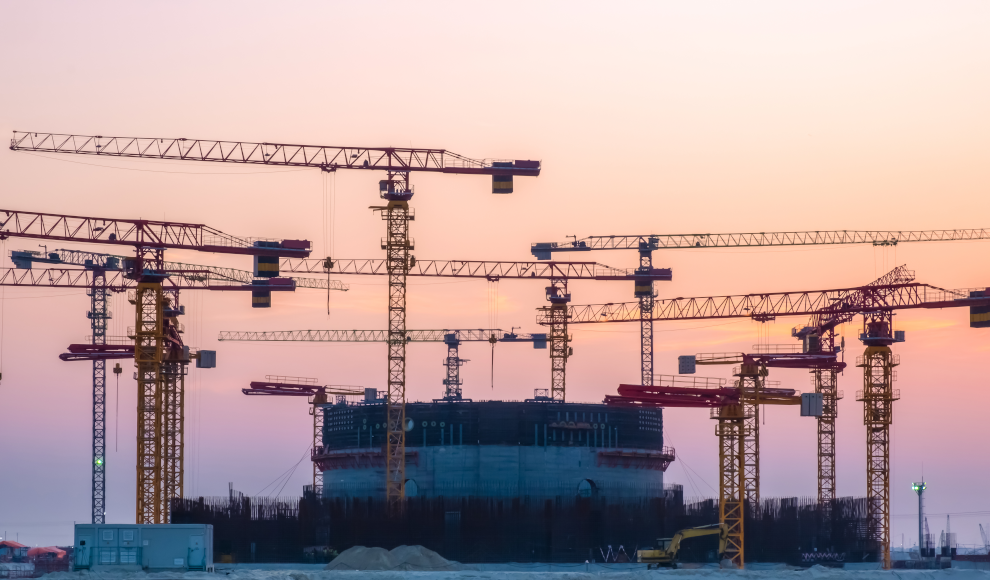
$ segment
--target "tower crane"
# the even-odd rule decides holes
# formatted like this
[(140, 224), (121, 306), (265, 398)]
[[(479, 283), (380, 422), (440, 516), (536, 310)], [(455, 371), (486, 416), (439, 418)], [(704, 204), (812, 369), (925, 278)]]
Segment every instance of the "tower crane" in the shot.
[[(569, 316), (566, 307), (571, 298), (566, 286), (570, 280), (630, 281), (642, 276), (633, 271), (617, 269), (592, 262), (524, 262), (502, 261), (423, 260), (411, 257), (404, 275), (420, 277), (482, 278), (491, 281), (505, 279), (549, 280), (550, 286), (546, 286), (546, 295), (550, 304), (537, 310), (551, 321), (547, 338), (551, 362), (551, 385), (549, 390), (539, 388), (535, 394), (537, 399), (558, 402), (564, 402), (566, 389), (566, 364), (573, 351), (569, 345), (571, 338), (567, 331)], [(340, 275), (389, 275), (388, 261), (380, 259), (349, 259), (327, 260), (286, 258), (279, 261), (279, 273), (326, 273)], [(672, 280), (672, 272), (668, 269), (658, 269), (648, 275), (651, 280)], [(387, 465), (388, 486), (392, 481), (393, 455), (389, 454)], [(388, 335), (390, 353), (394, 348), (392, 337)]]
[[(386, 236), (380, 245), (387, 255), (389, 329), (386, 422), (388, 431), (386, 473), (386, 502), (392, 514), (401, 511), (404, 499), (405, 397), (405, 345), (406, 275), (412, 264), (410, 253), (415, 247), (409, 233), (409, 223), (415, 216), (408, 203), (414, 193), (410, 177), (411, 172), (492, 175), (492, 193), (501, 194), (513, 193), (513, 176), (539, 176), (541, 169), (540, 161), (473, 159), (441, 149), (418, 148), (322, 146), (169, 138), (108, 137), (14, 131), (10, 146), (12, 150), (35, 151), (119, 157), (310, 167), (326, 172), (348, 169), (385, 171), (386, 179), (379, 181), (379, 195), (387, 204), (370, 208), (380, 213), (386, 224)], [(328, 255), (325, 261), (329, 270), (333, 260)]]
[[(861, 231), (851, 230), (704, 234), (662, 234), (594, 236), (557, 243), (531, 243), (531, 252), (538, 260), (550, 260), (554, 253), (611, 250), (636, 250), (639, 255), (638, 273), (646, 274), (652, 271), (653, 251), (668, 249), (690, 249), (868, 244), (875, 246), (895, 246), (902, 243), (917, 242), (990, 240), (990, 229), (954, 229), (950, 230), (877, 231)], [(825, 411), (819, 419), (819, 502), (826, 506), (835, 496), (834, 457), (834, 426), (837, 415), (835, 370), (812, 370), (815, 392), (823, 395)], [(653, 375), (653, 322), (650, 317), (657, 296), (652, 282), (642, 279), (635, 282), (634, 294), (638, 301), (641, 342), (640, 347), (641, 385), (651, 384)]]
[[(11, 259), (17, 268), (30, 269), (34, 263), (80, 266), (91, 269), (96, 268), (113, 271), (126, 271), (126, 266), (130, 258), (125, 256), (70, 249), (57, 249), (45, 252), (16, 250), (10, 252)], [(232, 268), (207, 265), (197, 265), (179, 262), (163, 261), (163, 267), (167, 272), (182, 274), (193, 280), (209, 278), (214, 284), (222, 282), (236, 282), (259, 285), (262, 280), (271, 278), (266, 271), (249, 271)], [(320, 278), (278, 276), (293, 281), (296, 288), (319, 289), (337, 291), (348, 291), (350, 286), (340, 281)]]
[[(511, 279), (549, 280), (550, 285), (545, 288), (548, 305), (538, 309), (541, 318), (549, 326), (548, 339), (551, 362), (551, 385), (547, 397), (552, 401), (564, 401), (566, 393), (566, 361), (573, 353), (567, 329), (570, 317), (566, 308), (571, 298), (567, 285), (570, 280), (627, 281), (646, 278), (651, 281), (670, 281), (673, 273), (670, 269), (656, 269), (648, 274), (637, 274), (635, 270), (619, 269), (592, 262), (525, 262), (503, 261), (423, 260), (414, 260), (407, 271), (407, 276), (482, 278), (492, 281)], [(339, 275), (387, 275), (386, 261), (378, 259), (339, 259), (330, 264), (320, 260), (288, 258), (280, 261), (280, 271), (294, 273), (328, 272)]]
[[(86, 315), (90, 319), (91, 333), (88, 344), (69, 344), (69, 352), (61, 354), (60, 358), (65, 361), (87, 360), (93, 362), (92, 481), (91, 489), (92, 511), (91, 516), (95, 524), (104, 522), (106, 493), (105, 484), (106, 459), (105, 452), (105, 403), (106, 360), (127, 358), (134, 359), (135, 353), (133, 337), (108, 337), (106, 333), (107, 323), (111, 316), (108, 306), (108, 298), (111, 293), (134, 291), (139, 283), (120, 269), (104, 269), (97, 266), (84, 269), (0, 269), (0, 286), (63, 288), (82, 288), (91, 296), (90, 308)], [(257, 287), (253, 285), (205, 276), (205, 271), (169, 272), (167, 291), (176, 295), (181, 290), (210, 290), (255, 292)], [(271, 287), (268, 291), (291, 291), (296, 288), (291, 283)], [(201, 362), (196, 358), (198, 368), (210, 368), (208, 361)], [(171, 314), (182, 314), (182, 306), (167, 310)], [(175, 349), (181, 350), (181, 344), (174, 344)]]
[(884, 231), (815, 231), (705, 234), (662, 234), (594, 236), (557, 243), (531, 243), (531, 253), (539, 260), (551, 260), (554, 253), (611, 250), (636, 250), (639, 255), (639, 266), (635, 271), (643, 276), (635, 281), (634, 294), (639, 304), (641, 335), (641, 376), (643, 385), (650, 384), (653, 376), (653, 327), (648, 315), (652, 310), (656, 295), (652, 282), (645, 276), (653, 271), (653, 251), (668, 249), (692, 249), (869, 244), (876, 246), (895, 246), (900, 243), (915, 242), (975, 240), (990, 239), (990, 229), (958, 229), (952, 230)]
[[(782, 390), (766, 381), (769, 368), (796, 368), (835, 372), (844, 369), (845, 363), (838, 360), (835, 352), (817, 353), (796, 352), (788, 345), (764, 345), (755, 353), (709, 353), (679, 358), (679, 372), (693, 375), (696, 365), (719, 365), (734, 364), (733, 374), (737, 377), (735, 388), (742, 395), (737, 406), (721, 406), (718, 414), (711, 417), (719, 421), (718, 429), (720, 454), (720, 507), (720, 515), (733, 536), (738, 536), (738, 541), (733, 545), (743, 546), (744, 522), (735, 514), (743, 514), (746, 500), (755, 507), (760, 501), (760, 405), (764, 404), (764, 394), (769, 392), (773, 404), (785, 404), (776, 400), (777, 395), (797, 396), (794, 390)], [(739, 550), (735, 564), (742, 567), (744, 554)], [(795, 399), (788, 399), (786, 404), (794, 404)]]
[[(131, 246), (136, 256), (125, 264), (126, 271), (109, 272), (99, 267), (77, 271), (56, 270), (39, 274), (32, 270), (22, 270), (20, 275), (0, 271), (0, 282), (33, 285), (59, 286), (84, 281), (89, 288), (101, 288), (93, 293), (93, 312), (97, 312), (105, 327), (106, 301), (107, 275), (134, 283), (133, 302), (136, 306), (134, 353), (138, 386), (137, 469), (136, 522), (141, 523), (165, 523), (169, 520), (168, 505), (171, 499), (182, 495), (183, 463), (182, 449), (184, 366), (190, 360), (188, 350), (183, 347), (176, 317), (185, 312), (178, 302), (179, 285), (172, 283), (173, 274), (164, 267), (164, 250), (181, 249), (272, 258), (309, 255), (309, 242), (302, 240), (252, 240), (235, 237), (201, 224), (75, 216), (0, 209), (0, 239), (11, 237)], [(94, 382), (100, 392), (94, 392), (94, 417), (102, 414), (105, 389), (105, 367), (94, 372)], [(94, 489), (93, 519), (104, 502), (102, 470), (98, 476), (100, 489)], [(272, 278), (261, 293), (294, 287), (291, 280)], [(207, 276), (195, 281), (180, 271), (178, 278), (206, 288), (213, 281)], [(226, 282), (232, 288), (248, 286), (257, 302), (257, 286)], [(104, 442), (94, 436), (94, 446)], [(93, 461), (102, 465), (102, 456)]]
[[(459, 368), (468, 360), (459, 357), (459, 347), (461, 342), (487, 342), (493, 345), (499, 343), (532, 343), (535, 349), (547, 349), (547, 335), (510, 332), (499, 329), (465, 329), (411, 330), (406, 329), (406, 342), (443, 342), (447, 348), (447, 356), (445, 360), (444, 397), (437, 401), (463, 401)], [(292, 330), (286, 331), (251, 332), (237, 331), (221, 331), (218, 337), (218, 341), (319, 342), (364, 342), (381, 343), (387, 341), (388, 335), (386, 330)]]
[[(864, 320), (861, 338), (867, 348), (855, 363), (864, 369), (864, 389), (857, 394), (857, 399), (864, 402), (864, 416), (868, 437), (867, 445), (868, 499), (867, 528), (868, 538), (886, 568), (890, 568), (889, 503), (889, 432), (892, 419), (892, 402), (900, 396), (892, 387), (894, 366), (900, 363), (889, 347), (904, 337), (893, 329), (894, 310), (970, 307), (970, 327), (985, 327), (990, 309), (990, 288), (949, 290), (921, 283), (903, 281), (908, 277), (913, 278), (913, 273), (902, 265), (872, 284), (853, 288), (659, 300), (654, 305), (650, 320), (689, 320), (739, 318), (771, 320), (778, 316), (816, 316), (824, 313), (833, 320), (861, 315)], [(610, 303), (569, 307), (570, 324), (625, 322), (640, 321), (638, 303)]]
[[(743, 477), (743, 498), (757, 505), (760, 500), (760, 400), (766, 386), (769, 368), (796, 368), (817, 371), (841, 372), (847, 364), (838, 360), (836, 352), (797, 352), (789, 345), (758, 345), (756, 353), (707, 353), (679, 358), (679, 373), (694, 374), (696, 365), (738, 365), (733, 368), (733, 375), (737, 377), (736, 385), (740, 392), (753, 394), (743, 404), (742, 409), (744, 420), (743, 428), (745, 433), (740, 451), (742, 455)], [(722, 448), (722, 455), (730, 454), (735, 447)]]
[[(315, 378), (310, 378), (274, 375), (267, 375), (265, 381), (252, 381), (249, 388), (241, 389), (245, 395), (260, 396), (276, 396), (307, 397), (310, 408), (309, 413), (313, 417), (312, 446), (312, 457), (316, 457), (322, 450), (324, 418), (324, 406), (330, 402), (327, 396), (334, 395), (339, 398), (358, 395), (366, 395), (368, 391), (360, 387), (333, 385), (319, 385)], [(322, 497), (323, 485), (323, 474), (314, 461), (313, 468), (313, 493), (318, 497)]]
[[(59, 358), (64, 361), (88, 360), (92, 362), (94, 399), (92, 429), (93, 451), (92, 474), (92, 523), (103, 523), (106, 497), (105, 480), (106, 463), (105, 448), (105, 400), (106, 360), (134, 358), (133, 340), (126, 337), (108, 337), (106, 333), (108, 321), (112, 315), (107, 308), (107, 296), (113, 291), (123, 291), (130, 279), (122, 278), (123, 287), (107, 286), (107, 273), (119, 273), (126, 276), (130, 257), (69, 249), (56, 249), (46, 252), (14, 250), (9, 253), (16, 268), (31, 269), (34, 264), (46, 264), (63, 266), (80, 266), (91, 272), (101, 271), (103, 275), (92, 275), (92, 285), (86, 290), (91, 298), (91, 307), (87, 314), (91, 327), (90, 344), (73, 344)], [(260, 278), (253, 272), (224, 267), (196, 265), (176, 262), (163, 261), (163, 269), (173, 277), (180, 276), (190, 283), (199, 283), (204, 289), (217, 290), (240, 289), (250, 291), (254, 297), (263, 300), (252, 300), (252, 307), (269, 307), (271, 290), (282, 291), (293, 290), (297, 287), (344, 291), (349, 287), (340, 281), (321, 278), (282, 278), (273, 286), (271, 278)], [(234, 283), (242, 284), (241, 288), (231, 288)], [(203, 367), (198, 357), (197, 365)]]
[[(837, 387), (837, 369), (813, 369), (811, 372), (816, 392), (822, 395), (823, 403), (823, 413), (818, 419), (818, 498), (821, 508), (827, 513), (831, 508), (832, 501), (836, 498), (835, 475), (835, 424), (837, 417), (837, 403), (840, 397)], [(792, 329), (792, 336), (802, 340), (802, 352), (808, 353), (835, 354), (843, 347), (836, 343), (836, 327), (853, 320), (854, 315), (841, 312), (841, 304), (832, 304), (811, 317), (810, 324)], [(902, 284), (914, 282), (914, 272), (900, 266), (873, 282), (870, 286), (881, 286), (898, 283)], [(854, 300), (861, 299), (857, 295)]]
[(717, 434), (720, 446), (720, 522), (727, 530), (725, 556), (738, 568), (744, 568), (744, 519), (746, 495), (745, 486), (747, 469), (743, 447), (750, 438), (751, 410), (759, 405), (799, 405), (801, 401), (795, 390), (753, 385), (739, 381), (732, 387), (727, 387), (725, 379), (661, 375), (653, 378), (654, 385), (619, 385), (617, 395), (605, 396), (605, 404), (618, 406), (711, 408), (711, 419), (718, 420)]

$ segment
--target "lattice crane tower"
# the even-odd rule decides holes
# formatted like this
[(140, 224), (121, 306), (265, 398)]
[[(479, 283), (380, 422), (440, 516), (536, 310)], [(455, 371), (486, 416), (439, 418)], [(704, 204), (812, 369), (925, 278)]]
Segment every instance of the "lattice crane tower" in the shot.
[[(136, 312), (133, 349), (138, 385), (136, 523), (168, 523), (170, 499), (182, 496), (183, 474), (183, 402), (184, 366), (190, 362), (190, 351), (183, 346), (176, 317), (184, 312), (178, 305), (178, 286), (165, 288), (162, 283), (171, 277), (165, 266), (163, 255), (167, 248), (268, 257), (309, 256), (309, 241), (287, 240), (280, 242), (254, 242), (232, 236), (200, 224), (73, 216), (0, 209), (4, 216), (0, 228), (0, 236), (132, 246), (136, 256), (126, 265), (127, 277), (135, 282), (133, 301)], [(84, 279), (91, 287), (106, 286), (106, 271), (82, 271), (89, 276), (76, 276), (74, 280)], [(102, 401), (94, 390), (94, 418), (98, 420)], [(94, 511), (103, 498), (94, 493)], [(64, 272), (55, 276), (72, 278), (73, 274)], [(295, 289), (288, 280), (283, 289)], [(9, 284), (6, 273), (0, 283)], [(94, 452), (100, 451), (95, 437)], [(91, 345), (94, 351), (105, 345)], [(257, 287), (249, 285), (253, 293)], [(208, 281), (200, 287), (209, 287)]]
[[(538, 176), (541, 169), (540, 161), (518, 160), (497, 161), (472, 159), (441, 149), (339, 147), (205, 140), (91, 136), (14, 131), (10, 146), (11, 150), (21, 150), (123, 157), (311, 167), (330, 172), (345, 169), (356, 169), (386, 171), (387, 179), (380, 182), (380, 196), (388, 202), (386, 206), (373, 208), (381, 212), (387, 225), (387, 233), (381, 247), (386, 251), (389, 282), (389, 342), (387, 392), (387, 421), (389, 433), (386, 449), (386, 500), (392, 513), (401, 510), (404, 497), (405, 311), (405, 280), (412, 259), (408, 223), (414, 218), (408, 203), (413, 194), (409, 173), (418, 171), (458, 174), (492, 175), (493, 193), (513, 193), (513, 176)], [(327, 271), (332, 266), (332, 257), (326, 257)]]
[[(859, 315), (864, 316), (863, 342), (867, 345), (865, 354), (857, 360), (857, 365), (864, 367), (864, 389), (857, 398), (864, 402), (864, 420), (868, 429), (868, 533), (884, 565), (889, 568), (889, 426), (892, 420), (892, 402), (898, 398), (898, 393), (892, 389), (893, 368), (900, 360), (890, 352), (889, 345), (899, 340), (890, 322), (894, 310), (970, 307), (970, 327), (990, 327), (990, 290), (986, 288), (949, 290), (912, 281), (914, 273), (901, 266), (869, 285), (853, 288), (813, 291), (772, 293), (663, 300), (655, 304), (651, 320), (691, 320), (733, 318), (767, 320), (779, 316), (826, 316), (835, 324)], [(611, 303), (569, 307), (570, 323), (606, 323), (639, 321), (638, 303)]]

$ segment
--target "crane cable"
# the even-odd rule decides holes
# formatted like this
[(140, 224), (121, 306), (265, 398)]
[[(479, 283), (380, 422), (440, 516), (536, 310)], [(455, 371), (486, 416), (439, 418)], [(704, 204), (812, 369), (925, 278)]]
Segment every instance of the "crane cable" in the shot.
[[(0, 289), (0, 380), (2, 380), (3, 358), (3, 341), (5, 318), (5, 292), (6, 286), (2, 286)], [(0, 254), (6, 255), (6, 240), (3, 240), (0, 244)]]
[(327, 317), (330, 317), (330, 249), (327, 242), (327, 173), (321, 170), (320, 175), (323, 182), (323, 211), (320, 212), (323, 219), (323, 255), (326, 256), (326, 262), (324, 262), (324, 266), (327, 272)]
[(327, 273), (327, 315), (330, 316), (330, 299), (331, 295), (330, 272), (333, 263), (330, 257), (334, 255), (335, 222), (336, 190), (335, 179), (336, 181), (336, 173), (332, 171), (332, 178), (329, 184), (329, 197), (328, 194), (328, 187), (327, 172), (321, 172), (322, 176), (322, 195), (323, 209), (322, 213), (323, 225), (323, 247), (326, 258), (325, 265), (325, 269)]
[[(114, 372), (116, 376), (116, 391), (115, 414), (115, 452), (118, 452), (119, 430), (119, 382), (120, 374), (115, 367)], [(116, 363), (116, 367), (119, 367), (119, 363)]]
[(494, 391), (494, 352), (497, 339), (494, 332), (498, 327), (498, 314), (499, 288), (498, 279), (488, 280), (488, 298), (489, 328), (494, 333), (488, 338), (491, 345), (491, 352), (490, 387)]

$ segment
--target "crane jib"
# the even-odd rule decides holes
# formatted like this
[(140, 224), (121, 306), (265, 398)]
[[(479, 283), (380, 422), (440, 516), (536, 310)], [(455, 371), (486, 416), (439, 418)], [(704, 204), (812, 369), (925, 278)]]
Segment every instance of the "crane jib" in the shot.
[(511, 183), (511, 176), (539, 176), (542, 164), (538, 160), (506, 160), (474, 159), (441, 149), (418, 148), (330, 146), (189, 139), (183, 138), (150, 138), (42, 133), (14, 131), (10, 146), (10, 150), (93, 155), (119, 157), (218, 162), (297, 167), (311, 167), (329, 171), (348, 169), (376, 170), (397, 173), (420, 171), (456, 174), (476, 174), (508, 177), (508, 180), (493, 180), (493, 186), (499, 183)]

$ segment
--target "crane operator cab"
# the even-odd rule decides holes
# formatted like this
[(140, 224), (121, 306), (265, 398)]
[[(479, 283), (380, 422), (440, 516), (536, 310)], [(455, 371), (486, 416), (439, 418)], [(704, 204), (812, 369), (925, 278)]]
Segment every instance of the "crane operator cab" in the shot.
[(681, 542), (685, 539), (702, 536), (719, 535), (719, 545), (718, 552), (720, 560), (725, 551), (728, 534), (728, 528), (723, 524), (712, 524), (678, 531), (673, 537), (657, 539), (657, 547), (637, 550), (637, 563), (648, 563), (648, 569), (664, 567), (677, 568), (677, 557)]

